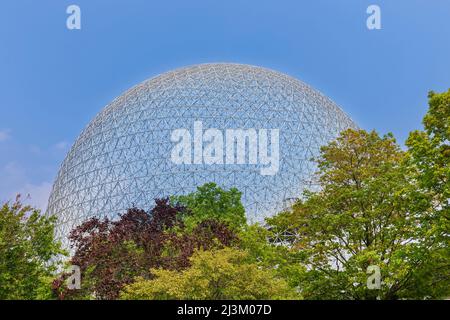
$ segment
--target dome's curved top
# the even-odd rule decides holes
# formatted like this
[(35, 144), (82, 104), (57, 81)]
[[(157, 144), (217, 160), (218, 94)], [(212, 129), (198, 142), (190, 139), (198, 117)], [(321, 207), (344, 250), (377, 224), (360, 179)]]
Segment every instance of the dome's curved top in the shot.
[(204, 91), (207, 84), (207, 90), (228, 91), (238, 87), (251, 91), (260, 98), (259, 94), (263, 91), (276, 92), (280, 94), (292, 94), (293, 100), (297, 92), (313, 93), (319, 101), (324, 103), (320, 106), (326, 109), (335, 116), (342, 117), (343, 120), (353, 122), (333, 101), (305, 83), (288, 75), (266, 68), (252, 65), (232, 63), (206, 63), (196, 65), (188, 66), (176, 69), (151, 78), (137, 85), (118, 97), (102, 110), (88, 126), (85, 131), (95, 126), (104, 119), (105, 115), (124, 112), (119, 110), (125, 106), (129, 108), (131, 106), (126, 102), (135, 101), (140, 98), (146, 98), (150, 99), (158, 97), (158, 93), (165, 91), (174, 93), (179, 90), (188, 91), (190, 96)]
[[(302, 82), (284, 74), (264, 68), (240, 64), (212, 63), (191, 66), (171, 71), (150, 79), (132, 88), (106, 106), (88, 125), (75, 142), (61, 166), (49, 200), (48, 213), (58, 215), (60, 224), (65, 231), (89, 216), (114, 216), (132, 205), (150, 208), (154, 198), (190, 192), (203, 183), (213, 181), (224, 187), (235, 186), (243, 192), (243, 201), (249, 216), (257, 219), (280, 210), (286, 200), (296, 197), (309, 182), (315, 167), (310, 159), (318, 153), (319, 147), (337, 136), (341, 130), (356, 126), (348, 116), (334, 103), (324, 95)], [(174, 130), (185, 128), (192, 131), (194, 121), (202, 121), (203, 128), (232, 129), (279, 129), (280, 168), (275, 176), (263, 176), (259, 174), (260, 165), (233, 165), (215, 164), (177, 165), (169, 160), (173, 145), (171, 134)]]

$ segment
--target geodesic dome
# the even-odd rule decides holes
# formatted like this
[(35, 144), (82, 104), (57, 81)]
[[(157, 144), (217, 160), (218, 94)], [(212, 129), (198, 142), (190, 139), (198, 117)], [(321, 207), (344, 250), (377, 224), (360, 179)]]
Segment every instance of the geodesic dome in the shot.
[[(56, 214), (58, 218), (57, 232), (60, 237), (65, 237), (71, 229), (90, 216), (114, 218), (133, 205), (147, 210), (153, 206), (155, 198), (189, 193), (195, 191), (196, 187), (213, 181), (223, 188), (237, 187), (242, 193), (242, 199), (248, 218), (253, 221), (259, 221), (284, 209), (287, 204), (299, 197), (303, 190), (311, 184), (315, 166), (311, 159), (318, 155), (319, 148), (335, 138), (342, 130), (356, 127), (349, 117), (332, 101), (306, 84), (291, 77), (268, 69), (247, 65), (218, 63), (192, 66), (169, 72), (150, 79), (132, 88), (105, 107), (84, 129), (62, 163), (49, 199), (48, 214)], [(193, 136), (194, 123), (201, 121), (204, 130), (211, 128), (219, 130), (238, 129), (260, 131), (274, 129), (279, 130), (279, 167), (275, 174), (269, 175), (260, 174), (264, 163), (251, 163), (249, 153), (245, 158), (245, 163), (185, 163), (175, 163), (171, 158), (175, 144), (172, 136), (175, 130), (184, 128)], [(251, 148), (249, 138), (245, 143), (244, 148)], [(268, 141), (269, 150), (275, 141)], [(257, 149), (258, 160), (262, 149)], [(191, 156), (195, 158), (195, 149)]]

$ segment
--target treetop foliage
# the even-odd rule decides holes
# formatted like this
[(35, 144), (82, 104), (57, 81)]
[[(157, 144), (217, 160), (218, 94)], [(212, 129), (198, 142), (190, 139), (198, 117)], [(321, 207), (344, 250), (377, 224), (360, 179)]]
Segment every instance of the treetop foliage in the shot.
[(236, 188), (232, 188), (226, 191), (219, 187), (214, 183), (208, 183), (197, 188), (197, 191), (187, 195), (173, 196), (171, 200), (179, 205), (184, 206), (190, 210), (191, 214), (185, 216), (184, 222), (189, 229), (191, 229), (200, 222), (206, 219), (212, 219), (226, 223), (232, 230), (237, 230), (246, 224), (245, 210), (241, 202), (241, 193)]
[[(265, 220), (265, 224), (247, 224), (240, 192), (236, 189), (225, 190), (213, 183), (207, 183), (190, 194), (155, 200), (155, 206), (149, 211), (138, 208), (130, 208), (116, 220), (92, 218), (85, 221), (70, 233), (73, 254), (67, 263), (81, 267), (81, 290), (69, 290), (64, 282), (70, 275), (64, 272), (56, 275), (58, 256), (64, 253), (53, 235), (56, 218), (41, 215), (39, 211), (22, 204), (19, 198), (13, 203), (5, 203), (0, 210), (0, 299), (222, 299), (436, 299), (450, 296), (450, 90), (440, 94), (432, 92), (428, 95), (430, 107), (424, 119), (424, 130), (411, 132), (403, 151), (391, 134), (380, 136), (377, 132), (351, 129), (341, 132), (338, 138), (322, 148), (316, 160), (318, 186), (305, 192), (291, 208)], [(369, 267), (378, 267), (381, 273), (380, 287), (370, 289), (367, 284)]]
[(282, 279), (277, 277), (269, 270), (262, 269), (255, 263), (249, 262), (247, 252), (231, 248), (225, 248), (220, 250), (202, 251), (196, 251), (191, 258), (191, 267), (180, 272), (161, 269), (152, 270), (156, 277), (150, 281), (141, 279), (125, 287), (121, 295), (121, 299), (155, 299), (159, 300), (172, 299), (195, 299), (232, 300), (244, 299), (248, 300), (261, 299), (297, 299), (301, 296)]
[(61, 248), (60, 243), (54, 239), (54, 227), (55, 217), (48, 217), (41, 215), (40, 211), (22, 203), (19, 195), (13, 203), (6, 202), (0, 209), (0, 299), (44, 299), (51, 296), (50, 285), (51, 279), (58, 266), (57, 256), (65, 253)]
[(95, 298), (108, 299), (113, 299), (117, 298), (121, 289), (126, 285), (134, 281), (135, 277), (150, 279), (154, 276), (150, 270), (152, 268), (163, 268), (169, 270), (182, 270), (190, 265), (189, 258), (197, 248), (205, 250), (231, 245), (237, 237), (230, 228), (222, 221), (203, 216), (203, 220), (197, 219), (197, 224), (192, 226), (192, 230), (186, 229), (185, 220), (192, 216), (192, 211), (184, 206), (170, 203), (168, 198), (155, 200), (156, 206), (149, 212), (136, 208), (131, 208), (115, 222), (106, 218), (102, 220), (91, 218), (73, 230), (69, 237), (73, 244), (75, 252), (69, 263), (80, 267), (83, 276), (83, 289), (79, 292), (67, 291), (62, 280), (68, 275), (64, 275), (54, 283), (54, 289), (60, 298), (93, 298), (95, 292)]

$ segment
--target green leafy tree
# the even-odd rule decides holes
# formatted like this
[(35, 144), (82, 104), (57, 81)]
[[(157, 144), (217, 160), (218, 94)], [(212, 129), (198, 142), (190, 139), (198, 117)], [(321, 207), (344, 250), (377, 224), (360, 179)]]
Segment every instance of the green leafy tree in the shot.
[(419, 170), (421, 186), (428, 190), (433, 191), (436, 203), (444, 208), (449, 208), (450, 188), (450, 88), (447, 92), (440, 94), (429, 92), (429, 109), (423, 120), (425, 131), (413, 131), (410, 135), (406, 143), (412, 156), (413, 162)]
[[(440, 94), (433, 92), (429, 92), (429, 109), (423, 120), (425, 131), (415, 131), (411, 133), (406, 143), (409, 148), (408, 150), (411, 155), (410, 162), (415, 169), (414, 176), (418, 182), (420, 190), (428, 199), (431, 212), (427, 220), (422, 222), (423, 230), (423, 237), (433, 238), (432, 247), (438, 249), (434, 254), (434, 259), (440, 261), (440, 269), (445, 270), (450, 270), (450, 156), (450, 90)], [(435, 273), (433, 269), (424, 268), (423, 273), (433, 275), (434, 283), (445, 284), (450, 288), (450, 271), (446, 273)]]
[(431, 204), (434, 209), (436, 226), (440, 227), (443, 235), (448, 239), (450, 231), (450, 142), (450, 90), (441, 94), (429, 92), (429, 109), (423, 120), (425, 131), (415, 131), (411, 133), (406, 143), (412, 156), (411, 159), (412, 164), (417, 168), (416, 177), (423, 191), (429, 195)]
[(41, 215), (39, 210), (22, 204), (19, 195), (13, 203), (6, 202), (0, 209), (0, 300), (5, 299), (47, 299), (51, 297), (51, 279), (57, 267), (58, 255), (63, 254), (60, 244), (54, 237), (54, 224), (57, 218)]
[(185, 216), (184, 221), (187, 227), (191, 229), (200, 222), (209, 219), (224, 222), (233, 229), (241, 229), (246, 223), (245, 210), (241, 202), (241, 193), (235, 187), (227, 191), (219, 187), (214, 183), (208, 183), (199, 187), (198, 187), (196, 192), (186, 195), (172, 197), (172, 201), (180, 205), (187, 207), (191, 212), (191, 214)]
[(152, 299), (212, 299), (216, 300), (229, 299), (290, 299), (299, 298), (298, 294), (288, 286), (284, 280), (277, 277), (273, 270), (260, 268), (257, 264), (250, 262), (247, 252), (231, 248), (226, 248), (221, 250), (197, 251), (191, 258), (191, 267), (181, 272), (159, 269), (155, 269), (151, 271), (156, 277), (152, 280), (145, 280), (141, 279), (126, 287), (121, 294), (121, 299), (139, 299), (143, 300)]
[(245, 227), (238, 235), (239, 241), (239, 248), (248, 252), (249, 259), (260, 267), (273, 270), (277, 276), (285, 280), (291, 288), (298, 290), (300, 283), (303, 278), (306, 271), (306, 267), (303, 263), (305, 260), (305, 253), (296, 249), (277, 242), (277, 237), (276, 230), (264, 227), (259, 224), (254, 224)]
[(106, 218), (102, 220), (95, 218), (88, 219), (72, 231), (69, 238), (72, 242), (75, 252), (69, 263), (79, 266), (82, 273), (81, 290), (69, 290), (65, 284), (65, 280), (68, 275), (64, 274), (54, 281), (53, 289), (60, 299), (117, 299), (120, 291), (125, 285), (133, 282), (136, 277), (150, 279), (154, 277), (150, 272), (150, 268), (163, 268), (169, 270), (181, 270), (190, 266), (189, 258), (197, 248), (208, 249), (230, 245), (235, 240), (235, 235), (223, 223), (212, 220), (205, 220), (201, 222), (191, 231), (186, 230), (183, 221), (179, 218), (189, 214), (183, 206), (171, 206), (168, 199), (156, 199), (156, 206), (149, 212), (135, 208), (131, 208), (116, 221), (112, 221)]
[[(424, 225), (432, 214), (425, 195), (419, 189), (408, 165), (408, 154), (400, 150), (391, 134), (381, 137), (375, 132), (368, 132), (361, 130), (349, 130), (342, 132), (339, 138), (321, 149), (321, 154), (318, 160), (318, 178), (320, 185), (319, 190), (306, 192), (303, 199), (295, 204), (291, 212), (286, 212), (267, 220), (272, 229), (297, 235), (290, 245), (307, 255), (304, 262), (310, 270), (300, 282), (305, 298), (318, 299), (364, 299), (437, 298), (448, 292), (448, 282), (434, 282), (436, 278), (433, 274), (445, 277), (447, 270), (443, 269), (433, 235), (424, 235)], [(371, 291), (367, 286), (367, 268), (372, 265), (378, 266), (381, 271), (381, 288)]]

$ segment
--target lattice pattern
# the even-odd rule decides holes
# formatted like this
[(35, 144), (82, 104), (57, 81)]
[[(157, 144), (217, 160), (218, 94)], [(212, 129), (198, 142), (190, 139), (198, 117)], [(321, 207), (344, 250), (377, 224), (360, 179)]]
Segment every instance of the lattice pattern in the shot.
[[(225, 188), (236, 187), (243, 193), (243, 200), (249, 220), (258, 221), (281, 210), (310, 184), (315, 167), (311, 159), (317, 155), (320, 147), (336, 137), (341, 130), (356, 126), (332, 101), (307, 85), (286, 75), (259, 67), (234, 64), (203, 64), (172, 71), (143, 82), (116, 99), (101, 111), (83, 131), (69, 152), (60, 169), (49, 200), (48, 213), (59, 215), (58, 234), (64, 238), (69, 230), (89, 216), (114, 217), (133, 205), (143, 208), (152, 208), (154, 198), (194, 192), (197, 186), (212, 181)], [(176, 165), (171, 162), (170, 157), (173, 144), (170, 140), (172, 130), (182, 128), (192, 129), (195, 120), (201, 120), (205, 128), (229, 129), (234, 128), (280, 128), (280, 168), (278, 174), (271, 176), (261, 176), (257, 165)]]

